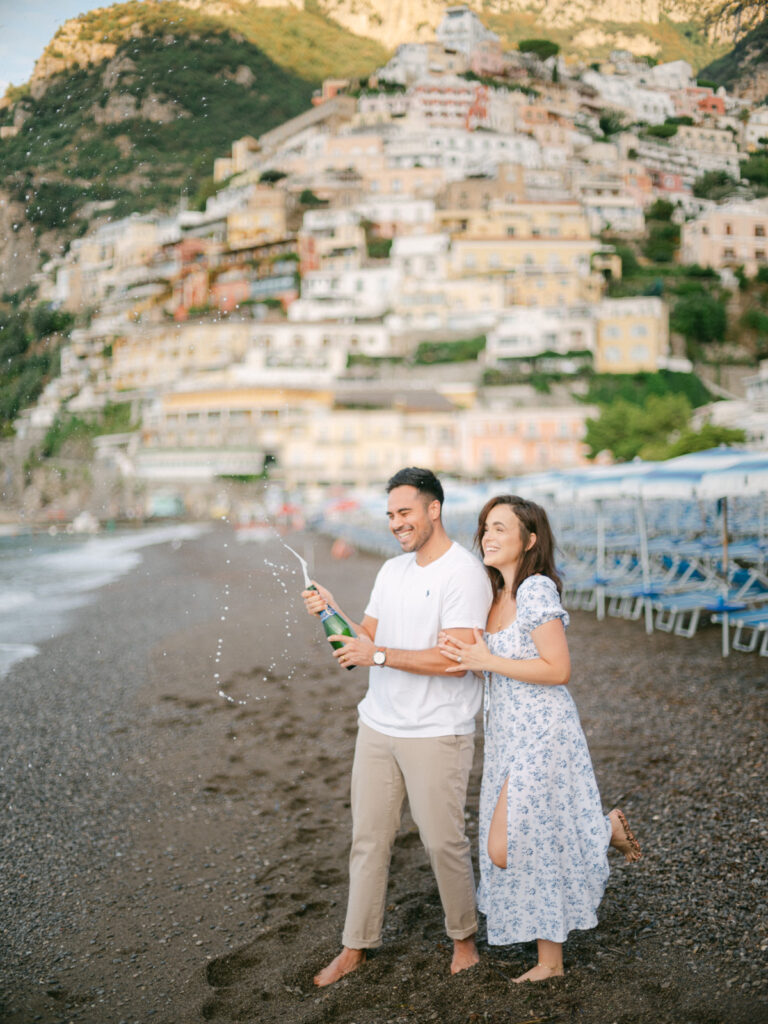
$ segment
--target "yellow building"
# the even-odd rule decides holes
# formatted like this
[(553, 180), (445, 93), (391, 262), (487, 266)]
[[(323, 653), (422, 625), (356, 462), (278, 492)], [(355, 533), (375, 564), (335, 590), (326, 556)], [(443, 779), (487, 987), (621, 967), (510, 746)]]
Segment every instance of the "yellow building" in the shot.
[(591, 269), (592, 256), (601, 248), (599, 242), (591, 238), (586, 216), (580, 203), (574, 202), (526, 202), (509, 204), (491, 201), (487, 209), (444, 209), (436, 211), (436, 227), (453, 235), (448, 264), (450, 277), (498, 276), (506, 280), (505, 305), (557, 305), (596, 300), (602, 293), (605, 280)]
[(439, 167), (389, 167), (383, 161), (379, 164), (364, 164), (358, 168), (361, 174), (365, 189), (373, 196), (386, 195), (400, 195), (418, 198), (431, 197), (443, 186), (445, 179), (445, 170)]
[(287, 195), (281, 188), (274, 188), (268, 185), (255, 185), (249, 195), (248, 206), (244, 209), (233, 211), (227, 217), (227, 242), (230, 248), (234, 249), (263, 244), (287, 238)]
[(109, 384), (114, 391), (145, 389), (176, 384), (180, 378), (199, 372), (225, 368), (245, 354), (253, 328), (248, 322), (220, 322), (171, 324), (150, 328), (138, 329), (115, 340), (109, 374)]
[[(449, 232), (455, 236), (463, 236), (480, 239), (553, 240), (589, 240), (591, 236), (587, 218), (581, 204), (575, 201), (549, 202), (521, 202), (509, 203), (496, 201), (487, 206), (472, 208), (442, 209), (436, 212), (436, 230)], [(519, 188), (519, 177), (511, 166), (506, 172), (511, 187)]]
[(291, 488), (306, 484), (366, 487), (382, 483), (393, 473), (393, 467), (409, 464), (428, 465), (437, 472), (455, 471), (459, 415), (453, 410), (423, 410), (394, 407), (390, 408), (318, 410), (314, 415), (306, 416), (286, 437), (278, 467), (280, 478)]
[(669, 351), (668, 308), (657, 296), (618, 299), (607, 299), (600, 302), (596, 309), (594, 369), (599, 373), (630, 373), (656, 370)]

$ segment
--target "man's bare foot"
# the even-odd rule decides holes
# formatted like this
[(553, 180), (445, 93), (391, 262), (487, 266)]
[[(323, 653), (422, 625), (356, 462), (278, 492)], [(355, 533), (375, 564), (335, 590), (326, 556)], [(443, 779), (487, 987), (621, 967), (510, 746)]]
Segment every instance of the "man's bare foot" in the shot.
[(479, 956), (473, 935), (469, 938), (460, 940), (454, 940), (454, 949), (451, 967), (451, 974), (456, 974), (478, 963), (479, 961)]
[(366, 959), (366, 951), (361, 949), (354, 949), (343, 947), (342, 952), (327, 966), (314, 977), (314, 984), (319, 987), (323, 987), (333, 984), (362, 965)]
[(533, 982), (548, 980), (554, 977), (560, 977), (564, 976), (564, 970), (562, 964), (550, 966), (540, 963), (512, 981), (517, 984), (528, 981)]
[(620, 809), (616, 808), (610, 812), (608, 816), (612, 826), (612, 833), (610, 845), (616, 848), (619, 852), (623, 853), (627, 862), (633, 862), (639, 860), (642, 856), (640, 845), (630, 829), (626, 817)]

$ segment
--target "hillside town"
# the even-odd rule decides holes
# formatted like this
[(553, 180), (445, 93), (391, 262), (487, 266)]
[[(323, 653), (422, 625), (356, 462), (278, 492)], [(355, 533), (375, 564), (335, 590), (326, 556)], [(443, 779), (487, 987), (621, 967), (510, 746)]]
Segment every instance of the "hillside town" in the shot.
[[(681, 230), (679, 261), (716, 271), (726, 288), (768, 266), (768, 200), (740, 194), (721, 202), (694, 195), (693, 182), (709, 171), (739, 181), (741, 160), (768, 141), (768, 110), (701, 83), (685, 60), (654, 65), (625, 51), (577, 72), (558, 54), (510, 51), (465, 7), (449, 7), (431, 42), (404, 44), (361, 90), (344, 80), (325, 80), (308, 111), (257, 138), (234, 123), (232, 147), (212, 167), (213, 187), (203, 209), (190, 209), (182, 198), (175, 212), (110, 220), (108, 207), (93, 211), (97, 226), (44, 266), (37, 279), (39, 298), (72, 313), (90, 312), (61, 353), (61, 373), (15, 424), (19, 438), (48, 429), (62, 412), (92, 417), (110, 403), (130, 402), (139, 430), (97, 438), (97, 458), (129, 478), (167, 484), (269, 475), (288, 490), (367, 486), (385, 479), (393, 465), (419, 464), (466, 479), (575, 467), (586, 463), (585, 424), (597, 409), (578, 400), (578, 371), (586, 365), (599, 374), (691, 370), (693, 364), (671, 343), (668, 301), (660, 294), (617, 296), (610, 290), (623, 276), (616, 240), (642, 238), (649, 206), (668, 201)], [(726, 424), (746, 425), (748, 443), (764, 445), (768, 436), (768, 361), (746, 375), (743, 392), (702, 412)], [(531, 367), (553, 373), (565, 384), (538, 389), (530, 383)], [(441, 344), (465, 355), (452, 361), (437, 359)]]

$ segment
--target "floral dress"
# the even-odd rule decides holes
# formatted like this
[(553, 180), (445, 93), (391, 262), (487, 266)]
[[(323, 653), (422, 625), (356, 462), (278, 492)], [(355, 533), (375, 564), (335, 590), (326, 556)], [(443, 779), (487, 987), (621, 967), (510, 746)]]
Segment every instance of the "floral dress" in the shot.
[[(563, 943), (570, 930), (593, 928), (597, 923), (596, 913), (609, 873), (607, 851), (611, 836), (611, 821), (604, 815), (587, 745), (575, 704), (567, 687), (524, 683), (498, 674), (485, 673), (485, 753), (480, 805), (480, 882), (477, 905), (487, 918), (488, 943), (499, 945), (542, 939)], [(567, 627), (569, 617), (561, 605), (554, 582), (544, 575), (534, 575), (522, 582), (517, 593), (517, 617), (509, 627), (484, 637), (492, 654), (521, 660), (539, 657), (530, 633), (545, 622), (559, 617)], [(491, 862), (487, 849), (490, 821), (504, 783), (508, 777), (508, 867), (502, 870)]]

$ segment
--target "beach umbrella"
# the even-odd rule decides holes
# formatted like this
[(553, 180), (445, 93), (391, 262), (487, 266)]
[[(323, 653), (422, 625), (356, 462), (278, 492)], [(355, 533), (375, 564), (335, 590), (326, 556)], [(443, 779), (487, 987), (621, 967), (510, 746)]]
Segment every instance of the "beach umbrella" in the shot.
[(763, 517), (765, 497), (768, 493), (768, 453), (759, 452), (721, 469), (715, 469), (703, 474), (697, 486), (697, 493), (700, 498), (713, 498), (717, 500), (722, 523), (723, 570), (727, 572), (728, 547), (729, 543), (728, 530), (728, 502), (730, 497), (756, 495), (761, 496), (759, 538), (761, 549), (759, 553), (761, 564), (763, 559), (762, 544), (764, 537), (764, 526)]
[[(596, 468), (595, 472), (581, 475), (571, 481), (570, 499), (576, 501), (593, 501), (595, 505), (596, 535), (596, 611), (598, 620), (603, 620), (605, 612), (606, 511), (604, 501), (626, 498), (631, 491), (631, 482), (649, 472), (654, 464), (636, 460), (631, 463)], [(646, 541), (644, 560), (641, 553), (641, 566), (643, 574), (644, 585), (647, 589), (649, 572)]]
[[(657, 468), (638, 479), (638, 493), (645, 520), (643, 501), (651, 499), (661, 499), (696, 500), (699, 496), (699, 487), (705, 474), (724, 470), (744, 459), (748, 454), (745, 450), (722, 447), (688, 454), (658, 463)], [(727, 562), (724, 558), (723, 565), (725, 575), (722, 586), (723, 620), (723, 654), (728, 654), (728, 615), (725, 609), (728, 586), (727, 577)], [(646, 632), (652, 632), (651, 604), (649, 600), (646, 604)], [(727, 538), (727, 508), (723, 514), (726, 523), (725, 534)], [(727, 539), (724, 552), (727, 559)]]

